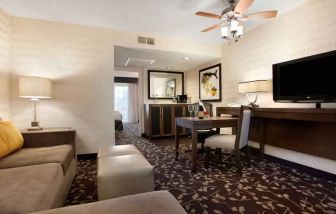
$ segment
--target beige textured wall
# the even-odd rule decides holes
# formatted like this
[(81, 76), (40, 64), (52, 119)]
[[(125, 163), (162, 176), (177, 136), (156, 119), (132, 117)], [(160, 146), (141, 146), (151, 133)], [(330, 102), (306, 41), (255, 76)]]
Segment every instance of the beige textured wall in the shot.
[[(244, 95), (238, 95), (238, 91), (237, 82), (259, 79), (272, 79), (272, 64), (290, 60), (329, 51), (336, 49), (336, 18), (335, 14), (336, 10), (336, 1), (332, 0), (311, 0), (301, 6), (247, 33), (237, 44), (227, 45), (223, 45), (222, 52), (223, 78), (223, 104), (232, 102), (247, 103)], [(271, 106), (300, 107), (304, 106), (309, 107), (314, 105), (290, 104), (284, 104), (274, 103), (272, 99), (272, 94), (260, 96), (259, 104), (266, 107)]]
[[(130, 33), (108, 29), (67, 24), (15, 17), (11, 17), (12, 36), (11, 47), (11, 80), (10, 84), (11, 92), (10, 98), (11, 110), (11, 117), (20, 128), (25, 128), (29, 126), (32, 119), (32, 106), (29, 101), (18, 98), (18, 77), (24, 75), (33, 75), (50, 78), (54, 80), (52, 89), (53, 99), (41, 101), (39, 107), (39, 120), (43, 127), (58, 127), (71, 126), (77, 130), (78, 153), (96, 153), (99, 146), (114, 144), (114, 118), (113, 114), (114, 108), (113, 99), (114, 45), (129, 47), (144, 48), (143, 44), (137, 44), (137, 34)], [(221, 52), (218, 46), (197, 43), (190, 40), (161, 37), (157, 37), (155, 46), (149, 47), (161, 50), (194, 53), (203, 53), (214, 56), (219, 56)]]
[(199, 70), (221, 63), (221, 60), (216, 60), (203, 65), (202, 65), (185, 72), (186, 86), (186, 93), (190, 98), (191, 96), (191, 101), (192, 103), (197, 102), (199, 102)]
[[(306, 3), (285, 14), (282, 15), (246, 33), (239, 42), (231, 45), (225, 44), (222, 47), (222, 85), (223, 101), (220, 103), (215, 103), (215, 106), (223, 106), (232, 103), (247, 104), (244, 94), (239, 96), (237, 83), (239, 82), (260, 79), (272, 79), (272, 64), (306, 56), (334, 50), (336, 49), (336, 0), (311, 0)], [(267, 147), (266, 152), (275, 156), (331, 172), (336, 174), (336, 162), (329, 160), (277, 148), (271, 147)], [(312, 107), (312, 104), (281, 104), (273, 102), (271, 93), (260, 96), (259, 102), (260, 106), (267, 107)], [(191, 95), (198, 95), (198, 87), (194, 87), (198, 84), (198, 74), (199, 67), (188, 72), (188, 80), (187, 93)], [(335, 107), (335, 103), (323, 106), (331, 107)], [(189, 82), (197, 77), (197, 82)]]
[(9, 118), (10, 114), (10, 101), (9, 103), (10, 88), (9, 84), (10, 80), (10, 17), (5, 13), (0, 10), (0, 118), (4, 119)]
[(12, 49), (11, 102), (11, 116), (14, 122), (21, 128), (29, 127), (32, 116), (32, 106), (29, 100), (18, 98), (18, 76), (31, 75), (50, 78), (53, 80), (52, 93), (52, 100), (41, 100), (38, 111), (39, 119), (42, 127), (64, 127), (69, 126), (77, 129), (77, 144), (79, 153), (95, 153), (99, 146), (114, 144), (113, 92), (114, 44), (109, 31), (77, 26), (20, 18), (12, 18)]

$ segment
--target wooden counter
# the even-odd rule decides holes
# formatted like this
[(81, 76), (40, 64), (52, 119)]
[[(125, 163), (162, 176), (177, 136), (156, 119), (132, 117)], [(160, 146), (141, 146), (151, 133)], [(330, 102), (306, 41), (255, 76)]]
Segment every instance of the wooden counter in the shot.
[[(180, 103), (178, 104), (144, 104), (144, 109), (145, 135), (149, 138), (156, 137), (170, 137), (174, 136), (175, 132), (175, 117), (187, 117), (190, 115), (187, 109), (188, 104)], [(181, 130), (181, 135), (186, 135), (187, 133), (186, 129)]]
[[(256, 141), (263, 141), (264, 144), (313, 155), (330, 159), (336, 160), (336, 109), (326, 109), (282, 108), (253, 108), (250, 133), (250, 139)], [(239, 107), (217, 107), (216, 109), (217, 115), (226, 114), (237, 116), (239, 115)]]

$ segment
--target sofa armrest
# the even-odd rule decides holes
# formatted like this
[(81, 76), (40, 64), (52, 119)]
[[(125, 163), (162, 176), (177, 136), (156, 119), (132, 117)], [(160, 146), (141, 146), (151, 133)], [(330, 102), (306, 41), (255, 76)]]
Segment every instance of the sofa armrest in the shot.
[(24, 143), (23, 148), (28, 148), (47, 147), (68, 144), (72, 145), (76, 150), (76, 132), (75, 130), (70, 128), (65, 128), (67, 129), (46, 129), (38, 131), (22, 131), (21, 133), (24, 139)]

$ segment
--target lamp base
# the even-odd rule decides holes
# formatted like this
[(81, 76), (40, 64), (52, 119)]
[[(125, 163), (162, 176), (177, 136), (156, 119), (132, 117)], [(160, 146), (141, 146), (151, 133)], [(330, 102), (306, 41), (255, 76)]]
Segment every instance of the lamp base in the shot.
[(43, 130), (43, 128), (39, 126), (39, 122), (37, 121), (32, 121), (31, 123), (31, 127), (30, 127), (26, 130), (31, 131)]
[(257, 108), (260, 106), (254, 103), (249, 103), (248, 107), (249, 106), (252, 107)]

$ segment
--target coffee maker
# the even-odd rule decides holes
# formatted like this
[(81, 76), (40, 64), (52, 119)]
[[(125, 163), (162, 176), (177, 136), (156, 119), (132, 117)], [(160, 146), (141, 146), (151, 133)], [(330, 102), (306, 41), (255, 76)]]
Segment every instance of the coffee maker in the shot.
[(187, 103), (187, 95), (177, 95), (177, 103)]

